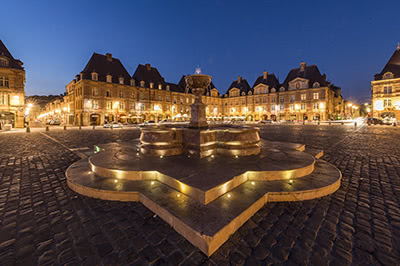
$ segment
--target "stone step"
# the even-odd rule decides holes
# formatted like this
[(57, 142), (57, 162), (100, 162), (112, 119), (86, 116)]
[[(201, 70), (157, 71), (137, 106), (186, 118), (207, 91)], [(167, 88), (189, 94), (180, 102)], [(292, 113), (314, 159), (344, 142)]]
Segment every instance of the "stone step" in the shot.
[[(303, 149), (302, 145), (288, 143), (284, 145), (280, 143), (276, 144), (266, 143), (259, 155), (237, 157), (218, 155), (202, 158), (191, 158), (185, 155), (161, 157), (147, 156), (140, 153), (138, 148), (135, 144), (117, 143), (111, 143), (100, 147), (101, 152), (89, 157), (90, 169), (97, 175), (110, 178), (133, 180), (157, 180), (189, 196), (203, 204), (208, 204), (225, 193), (230, 191), (248, 180), (276, 180), (302, 178), (314, 171), (315, 158), (307, 153), (295, 150), (298, 148)], [(281, 150), (277, 150), (278, 145), (282, 145)]]
[(319, 149), (317, 149), (310, 147), (306, 146), (304, 152), (305, 152), (311, 155), (317, 159), (323, 158), (321, 157), (324, 155), (324, 151)]
[(296, 179), (264, 181), (246, 181), (207, 205), (203, 204), (179, 191), (156, 180), (128, 180), (96, 176), (91, 170), (87, 159), (82, 159), (69, 167), (66, 172), (67, 182), (71, 189), (83, 195), (106, 200), (127, 201), (139, 201), (169, 224), (179, 233), (204, 253), (209, 256), (219, 248), (225, 241), (266, 203), (270, 201), (293, 201), (313, 199), (330, 194), (337, 190), (340, 186), (341, 174), (337, 168), (325, 161), (319, 159), (315, 165), (315, 169), (312, 174)]

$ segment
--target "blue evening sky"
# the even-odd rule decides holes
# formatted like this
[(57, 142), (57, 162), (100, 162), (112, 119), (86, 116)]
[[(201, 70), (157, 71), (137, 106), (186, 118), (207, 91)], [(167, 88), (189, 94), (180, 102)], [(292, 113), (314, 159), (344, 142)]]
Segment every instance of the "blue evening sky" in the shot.
[(118, 1), (66, 1), (1, 0), (0, 37), (13, 55), (23, 61), (26, 71), (26, 95), (64, 93), (66, 84), (83, 69), (93, 52), (105, 54), (109, 52), (122, 61), (129, 73), (133, 73), (139, 63), (149, 63), (157, 68), (168, 82), (178, 82), (182, 74), (193, 73), (196, 66), (201, 66), (203, 73), (213, 75), (213, 81), (219, 91), (224, 93), (232, 81), (240, 75), (248, 80), (251, 86), (264, 70), (277, 75), (282, 83), (291, 68), (296, 68), (302, 60), (309, 64), (317, 64), (322, 73), (326, 73), (329, 80), (340, 87), (345, 98), (365, 101), (370, 95), (370, 81), (383, 67), (395, 50), (400, 38), (400, 21), (399, 17), (400, 1), (283, 1), (229, 1), (225, 0), (209, 1)]

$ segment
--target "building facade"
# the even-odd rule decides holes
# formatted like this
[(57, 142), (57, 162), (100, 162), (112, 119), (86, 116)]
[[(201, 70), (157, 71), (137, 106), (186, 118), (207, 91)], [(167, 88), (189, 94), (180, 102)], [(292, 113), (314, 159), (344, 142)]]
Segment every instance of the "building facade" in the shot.
[(339, 119), (344, 116), (344, 103), (341, 93), (341, 89), (335, 86), (326, 80), (326, 74), (322, 75), (316, 65), (307, 66), (303, 61), (299, 67), (291, 70), (281, 85), (275, 75), (264, 71), (262, 76), (259, 76), (251, 88), (246, 80), (240, 77), (232, 83), (223, 99), (224, 110), (223, 115), (235, 119), (244, 119), (248, 121), (270, 119), (270, 120), (301, 121)]
[(9, 125), (13, 127), (20, 128), (24, 127), (24, 105), (25, 89), (24, 91), (25, 83), (25, 71), (23, 67), (23, 63), (19, 60), (14, 58), (0, 39), (0, 126)]
[(372, 106), (372, 113), (373, 117), (382, 118), (388, 117), (391, 118), (395, 118), (396, 120), (400, 120), (400, 45), (398, 45), (395, 51), (392, 56), (379, 74), (374, 75), (374, 81), (371, 82)]
[[(99, 125), (115, 121), (125, 123), (136, 123), (146, 121), (186, 121), (190, 119), (191, 105), (194, 101), (194, 96), (186, 85), (184, 75), (177, 84), (166, 82), (157, 69), (148, 64), (139, 66), (131, 77), (119, 59), (115, 58), (110, 54), (103, 55), (94, 53), (85, 67), (71, 82), (66, 85), (66, 94), (64, 101), (53, 105), (49, 104), (45, 113), (51, 116), (58, 113), (64, 124), (75, 125)], [(221, 95), (212, 82), (205, 92), (203, 98), (203, 103), (207, 105), (206, 114), (208, 120), (236, 120), (257, 121), (269, 119), (274, 120), (308, 121), (317, 120), (339, 119), (344, 117), (345, 108), (340, 88), (335, 86), (326, 80), (326, 74), (322, 75), (316, 65), (308, 66), (302, 62), (299, 68), (292, 69), (282, 84), (278, 80), (275, 75), (264, 72), (251, 87), (245, 78), (240, 77), (232, 83), (225, 94)]]

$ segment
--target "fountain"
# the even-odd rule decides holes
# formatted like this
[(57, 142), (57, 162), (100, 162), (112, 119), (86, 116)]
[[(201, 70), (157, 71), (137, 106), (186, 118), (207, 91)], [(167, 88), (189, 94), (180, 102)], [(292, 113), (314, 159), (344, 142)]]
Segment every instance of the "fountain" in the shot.
[(191, 118), (189, 126), (184, 128), (160, 127), (148, 127), (141, 130), (140, 140), (133, 140), (127, 143), (113, 143), (98, 145), (90, 156), (72, 164), (66, 171), (67, 185), (76, 192), (91, 197), (106, 200), (129, 201), (139, 201), (169, 224), (179, 233), (209, 257), (241, 226), (265, 204), (275, 201), (295, 201), (313, 199), (333, 193), (340, 187), (341, 173), (336, 167), (321, 159), (323, 152), (300, 144), (268, 141), (260, 139), (258, 127), (231, 127), (225, 126), (209, 127), (206, 120), (205, 106), (202, 101), (205, 88), (211, 83), (211, 77), (196, 70), (196, 74), (187, 76), (185, 81), (195, 96), (195, 101), (191, 107)]
[(230, 128), (232, 127), (219, 127), (209, 130), (206, 118), (206, 106), (202, 101), (202, 95), (211, 82), (211, 76), (202, 74), (198, 68), (196, 74), (186, 76), (185, 81), (195, 96), (195, 100), (191, 107), (191, 118), (189, 126), (183, 129), (167, 128), (153, 128), (143, 129), (141, 133), (141, 151), (143, 154), (159, 156), (166, 156), (183, 154), (187, 154), (202, 158), (213, 155), (220, 154), (236, 156), (246, 156), (260, 154), (259, 135), (258, 128), (242, 127)]

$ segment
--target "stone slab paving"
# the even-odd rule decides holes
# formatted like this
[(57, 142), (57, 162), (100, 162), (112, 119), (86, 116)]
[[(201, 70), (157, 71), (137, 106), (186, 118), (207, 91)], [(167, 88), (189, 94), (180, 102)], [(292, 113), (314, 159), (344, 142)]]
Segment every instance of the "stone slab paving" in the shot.
[[(218, 251), (208, 258), (140, 203), (108, 202), (80, 196), (67, 188), (64, 172), (69, 165), (80, 159), (76, 154), (60, 146), (38, 133), (26, 133), (0, 134), (0, 260), (2, 265), (60, 264), (65, 265), (108, 265), (112, 264), (159, 265), (244, 265), (266, 265), (275, 264), (298, 265), (400, 265), (400, 128), (371, 126), (356, 129), (350, 126), (269, 125), (260, 129), (261, 137), (270, 140), (298, 142), (325, 151), (323, 158), (338, 167), (343, 175), (341, 188), (333, 195), (311, 201), (267, 204), (237, 231)], [(133, 130), (71, 131), (50, 131), (49, 135), (71, 148), (88, 147), (95, 144), (125, 141), (139, 137), (139, 131)]]

